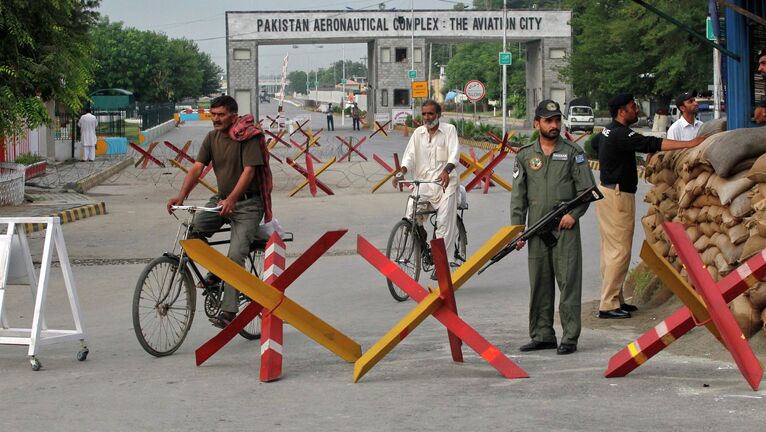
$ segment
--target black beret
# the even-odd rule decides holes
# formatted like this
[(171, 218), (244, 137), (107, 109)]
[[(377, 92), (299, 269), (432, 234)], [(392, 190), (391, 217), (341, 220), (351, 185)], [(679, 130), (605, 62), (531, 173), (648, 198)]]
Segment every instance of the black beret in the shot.
[(634, 96), (630, 93), (623, 93), (615, 96), (608, 101), (608, 107), (621, 107), (627, 104), (631, 101), (634, 100)]
[(548, 118), (562, 115), (559, 104), (551, 99), (545, 100), (539, 103), (535, 111), (535, 117)]
[(756, 58), (759, 59), (763, 56), (766, 56), (766, 48), (764, 48), (759, 51)]

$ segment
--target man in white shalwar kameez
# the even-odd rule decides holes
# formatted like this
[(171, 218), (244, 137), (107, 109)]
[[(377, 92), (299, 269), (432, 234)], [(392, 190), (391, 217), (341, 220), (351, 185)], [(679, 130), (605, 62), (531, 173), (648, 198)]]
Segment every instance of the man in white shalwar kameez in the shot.
[[(441, 108), (437, 102), (429, 99), (422, 103), (421, 112), (424, 124), (414, 130), (403, 155), (400, 171), (393, 180), (394, 186), (410, 171), (414, 180), (428, 180), (439, 181), (441, 184), (420, 184), (421, 200), (437, 211), (436, 222), (436, 238), (443, 238), (448, 251), (454, 247), (457, 237), (457, 214), (459, 179), (455, 168), (459, 160), (459, 145), (457, 131), (453, 125), (440, 122)], [(406, 217), (411, 214), (413, 201), (409, 199)]]
[(96, 128), (98, 124), (98, 120), (96, 116), (93, 115), (91, 109), (87, 108), (85, 113), (80, 118), (78, 122), (80, 129), (81, 143), (83, 151), (83, 157), (82, 161), (94, 161), (95, 159), (97, 138), (96, 133)]

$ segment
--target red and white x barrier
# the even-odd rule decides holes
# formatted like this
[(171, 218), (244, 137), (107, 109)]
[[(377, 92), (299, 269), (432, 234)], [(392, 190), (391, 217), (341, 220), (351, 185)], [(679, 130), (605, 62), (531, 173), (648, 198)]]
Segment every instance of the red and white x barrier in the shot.
[[(755, 360), (744, 336), (736, 323), (732, 326), (733, 318), (726, 304), (744, 292), (760, 280), (766, 278), (766, 250), (752, 257), (743, 264), (716, 283), (704, 276), (710, 277), (693, 245), (681, 228), (667, 222), (663, 225), (669, 238), (685, 266), (693, 285), (704, 301), (703, 306), (721, 337), (721, 341), (731, 353), (743, 375), (755, 390), (762, 374), (760, 363)], [(710, 324), (698, 320), (687, 305), (675, 312), (610, 358), (605, 377), (624, 377), (675, 341), (699, 325)]]
[[(395, 168), (393, 168), (390, 166), (381, 158), (376, 154), (373, 154), (373, 159), (383, 167), (387, 172), (383, 179), (374, 185), (371, 191), (372, 194), (377, 191), (380, 187), (391, 179), (401, 168), (397, 152), (393, 154)], [(401, 183), (398, 190), (403, 191)]]
[[(348, 230), (338, 230), (325, 233), (288, 267), (280, 274), (274, 280), (270, 285), (284, 293), (285, 289), (290, 285), (312, 265), (345, 234)], [(247, 325), (261, 313), (263, 309), (262, 305), (252, 301), (248, 306), (243, 309), (230, 324), (201, 346), (195, 351), (196, 365), (200, 366), (238, 335)]]
[[(283, 325), (283, 321), (269, 311), (263, 310), (262, 316), (261, 355), (260, 380), (264, 382), (272, 381), (281, 377), (282, 369)], [(285, 250), (285, 244), (277, 232), (274, 232), (267, 244), (264, 257), (264, 268), (262, 278), (268, 284), (275, 285), (277, 279), (282, 273), (286, 267)]]
[(142, 164), (142, 169), (147, 168), (149, 160), (151, 161), (160, 167), (165, 168), (165, 164), (151, 154), (151, 153), (158, 144), (158, 142), (154, 142), (150, 144), (146, 151), (139, 146), (131, 142), (129, 144), (131, 148), (138, 152), (141, 156), (134, 166), (136, 167), (140, 164)]
[(428, 290), (419, 284), (363, 237), (357, 236), (357, 250), (360, 255), (391, 281), (407, 293), (418, 305), (383, 337), (356, 361), (354, 375), (355, 383), (401, 341), (408, 335), (430, 314), (446, 327), (453, 360), (457, 362), (463, 362), (461, 347), (463, 342), (469, 346), (506, 378), (527, 378), (528, 374), (505, 355), (462, 319), (458, 316), (454, 293), (452, 277), (443, 238), (437, 238), (430, 242), (440, 289), (434, 291)]
[(348, 137), (348, 141), (344, 140), (340, 135), (335, 137), (344, 145), (350, 149), (340, 157), (337, 161), (342, 162), (347, 156), (349, 161), (351, 160), (351, 154), (356, 153), (362, 158), (366, 161), (368, 160), (366, 156), (359, 151), (360, 146), (366, 141), (367, 137), (363, 137), (355, 144), (353, 144), (354, 137)]

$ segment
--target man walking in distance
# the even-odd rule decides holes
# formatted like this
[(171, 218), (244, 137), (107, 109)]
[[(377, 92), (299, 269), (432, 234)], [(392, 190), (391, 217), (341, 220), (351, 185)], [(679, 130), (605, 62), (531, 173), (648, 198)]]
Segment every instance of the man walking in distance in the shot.
[[(557, 348), (557, 353), (564, 355), (576, 352), (581, 327), (582, 256), (580, 233), (578, 221), (588, 208), (587, 203), (577, 207), (570, 213), (562, 217), (558, 227), (557, 244), (550, 249), (538, 236), (529, 240), (528, 263), (530, 284), (529, 331), (531, 341), (521, 347), (521, 352)], [(559, 203), (571, 200), (596, 184), (582, 148), (561, 137), (561, 113), (559, 104), (551, 100), (543, 100), (535, 110), (534, 125), (540, 135), (538, 141), (520, 148), (516, 156), (511, 204), (511, 223), (515, 225), (532, 225)], [(563, 331), (561, 344), (557, 346), (555, 331), (553, 327), (554, 315), (555, 287), (557, 282), (560, 291), (559, 312)], [(517, 249), (524, 247), (525, 242), (518, 242)]]
[[(217, 182), (219, 193), (211, 197), (206, 207), (220, 206), (220, 212), (200, 212), (195, 214), (193, 222), (194, 236), (208, 238), (225, 223), (230, 223), (231, 227), (228, 257), (243, 267), (251, 244), (255, 238), (261, 220), (264, 215), (264, 204), (262, 198), (263, 185), (258, 172), (268, 171), (263, 152), (263, 133), (257, 133), (249, 139), (241, 142), (233, 138), (237, 130), (233, 126), (238, 119), (238, 105), (233, 97), (226, 95), (212, 99), (210, 112), (214, 129), (206, 135), (194, 164), (185, 177), (178, 195), (168, 200), (167, 205), (168, 212), (172, 211), (170, 206), (181, 205), (195, 186), (204, 167), (212, 161)], [(211, 319), (214, 325), (222, 328), (229, 324), (238, 311), (238, 293), (231, 285), (225, 284), (220, 316)]]
[(600, 188), (605, 198), (596, 203), (596, 210), (599, 222), (600, 236), (600, 266), (603, 285), (598, 317), (606, 319), (631, 318), (631, 312), (638, 310), (635, 306), (626, 303), (623, 294), (623, 284), (629, 267), (635, 222), (635, 197), (638, 181), (636, 159), (636, 152), (649, 153), (690, 148), (704, 141), (705, 137), (698, 137), (688, 141), (682, 141), (642, 136), (628, 127), (638, 120), (639, 108), (631, 94), (625, 93), (616, 96), (609, 100), (608, 104), (613, 121), (602, 130), (600, 140), (594, 140), (593, 147), (598, 154), (600, 166)]
[(326, 116), (327, 124), (327, 130), (330, 131), (334, 131), (334, 123), (333, 110), (332, 103), (328, 103)]
[(679, 118), (672, 124), (667, 133), (667, 138), (671, 140), (684, 141), (690, 140), (695, 138), (703, 123), (695, 117), (699, 110), (699, 105), (696, 99), (696, 93), (684, 92), (676, 98), (675, 102), (680, 114)]
[[(422, 103), (421, 112), (424, 123), (413, 132), (403, 155), (400, 170), (392, 180), (395, 188), (408, 172), (412, 172), (412, 179), (437, 181), (441, 184), (421, 184), (419, 190), (422, 201), (437, 211), (435, 236), (443, 238), (448, 251), (455, 245), (457, 234), (457, 212), (459, 180), (455, 168), (459, 159), (459, 146), (456, 128), (452, 124), (440, 122), (441, 107), (435, 100), (427, 99)], [(411, 215), (413, 201), (409, 199), (405, 216)], [(436, 281), (435, 270), (431, 278)]]
[(352, 123), (352, 129), (355, 130), (360, 130), (360, 111), (356, 102), (353, 105), (351, 109)]
[(83, 157), (80, 161), (94, 161), (95, 159), (97, 138), (96, 134), (96, 130), (98, 123), (97, 117), (92, 114), (91, 108), (86, 108), (85, 112), (78, 121), (78, 125), (80, 128), (80, 134), (83, 153)]

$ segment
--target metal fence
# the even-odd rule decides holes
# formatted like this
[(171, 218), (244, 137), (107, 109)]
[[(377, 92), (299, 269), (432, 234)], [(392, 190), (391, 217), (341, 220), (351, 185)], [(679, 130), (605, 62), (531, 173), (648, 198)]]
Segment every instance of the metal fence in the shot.
[[(130, 107), (123, 110), (94, 110), (93, 114), (98, 118), (97, 135), (112, 137), (126, 137), (137, 141), (140, 131), (146, 130), (172, 119), (175, 112), (175, 104), (171, 102), (159, 104), (139, 104), (135, 107)], [(67, 110), (60, 110), (53, 120), (53, 133), (56, 141), (80, 141), (80, 132), (77, 124), (80, 115)]]
[(137, 117), (141, 119), (140, 127), (142, 131), (153, 127), (172, 119), (175, 113), (175, 104), (171, 102), (169, 103), (147, 105), (139, 104), (138, 115)]

